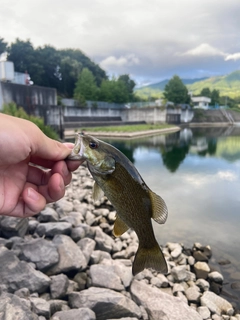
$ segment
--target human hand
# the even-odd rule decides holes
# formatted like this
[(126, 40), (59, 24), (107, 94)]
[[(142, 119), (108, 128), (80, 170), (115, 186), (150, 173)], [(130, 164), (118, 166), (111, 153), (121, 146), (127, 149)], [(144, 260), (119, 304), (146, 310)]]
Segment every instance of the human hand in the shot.
[(65, 186), (71, 182), (71, 171), (75, 171), (82, 162), (78, 161), (63, 161), (71, 152), (72, 144), (63, 144), (47, 137), (36, 125), (29, 121), (17, 118), (0, 113), (0, 215), (6, 215), (20, 217), (27, 217), (36, 214), (44, 208), (47, 203), (56, 201), (63, 197), (65, 192)]

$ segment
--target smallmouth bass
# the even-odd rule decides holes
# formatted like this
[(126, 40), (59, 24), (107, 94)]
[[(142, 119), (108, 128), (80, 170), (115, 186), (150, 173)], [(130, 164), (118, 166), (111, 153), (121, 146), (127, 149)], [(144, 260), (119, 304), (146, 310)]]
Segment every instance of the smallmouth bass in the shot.
[(68, 159), (75, 160), (86, 160), (88, 168), (95, 181), (93, 189), (93, 200), (101, 198), (104, 193), (115, 208), (117, 213), (113, 231), (114, 236), (120, 236), (131, 227), (136, 233), (139, 240), (139, 246), (133, 263), (132, 272), (134, 276), (146, 268), (150, 268), (163, 273), (167, 273), (168, 269), (164, 256), (155, 238), (151, 221), (151, 218), (160, 224), (165, 223), (168, 213), (166, 205), (163, 199), (149, 189), (137, 170), (128, 158), (120, 151), (111, 145), (94, 137), (80, 133), (79, 132), (76, 137), (75, 145)]

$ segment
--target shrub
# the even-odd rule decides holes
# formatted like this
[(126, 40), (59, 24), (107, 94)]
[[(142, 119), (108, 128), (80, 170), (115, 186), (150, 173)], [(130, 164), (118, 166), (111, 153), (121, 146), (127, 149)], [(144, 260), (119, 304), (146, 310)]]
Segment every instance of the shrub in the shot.
[(28, 120), (32, 122), (37, 125), (42, 132), (50, 138), (57, 140), (59, 138), (58, 135), (55, 130), (54, 130), (49, 126), (44, 124), (44, 119), (36, 116), (28, 115), (22, 107), (17, 107), (17, 106), (14, 102), (10, 102), (12, 103), (4, 104), (3, 108), (2, 113), (6, 114), (20, 118)]

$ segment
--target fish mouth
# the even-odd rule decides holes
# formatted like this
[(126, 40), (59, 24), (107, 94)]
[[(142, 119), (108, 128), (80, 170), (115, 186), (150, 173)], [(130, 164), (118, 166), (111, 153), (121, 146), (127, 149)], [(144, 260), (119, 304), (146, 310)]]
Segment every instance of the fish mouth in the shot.
[(75, 144), (72, 150), (70, 155), (67, 158), (71, 160), (84, 160), (87, 158), (84, 156), (85, 148), (82, 137), (83, 137), (83, 133), (77, 133), (75, 139)]

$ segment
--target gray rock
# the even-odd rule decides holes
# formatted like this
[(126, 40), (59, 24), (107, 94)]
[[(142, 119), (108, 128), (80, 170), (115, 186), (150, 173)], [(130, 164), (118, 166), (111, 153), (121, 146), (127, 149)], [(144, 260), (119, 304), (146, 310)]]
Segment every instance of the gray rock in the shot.
[(83, 253), (85, 257), (87, 263), (87, 265), (90, 260), (91, 255), (95, 248), (96, 244), (95, 240), (89, 238), (85, 238), (78, 241), (77, 245), (79, 246)]
[(179, 283), (175, 283), (173, 286), (172, 292), (173, 290), (173, 295), (175, 295), (176, 296), (178, 292), (185, 292), (183, 285)]
[(80, 291), (85, 289), (86, 288), (87, 278), (87, 274), (85, 272), (82, 272), (78, 273), (75, 275), (73, 280), (78, 284), (78, 290)]
[(86, 260), (81, 250), (77, 245), (69, 236), (65, 235), (56, 235), (53, 239), (53, 244), (57, 246), (59, 254), (59, 259), (58, 263), (51, 268), (45, 272), (49, 275), (53, 275), (61, 273), (64, 273), (73, 270), (82, 270), (86, 268), (87, 266)]
[(67, 276), (63, 274), (58, 274), (60, 275), (52, 276), (51, 279), (50, 287), (51, 297), (54, 299), (58, 299), (62, 298), (66, 296), (69, 284), (69, 281)]
[(185, 271), (187, 271), (185, 266), (175, 266), (177, 267), (173, 267), (171, 271), (171, 275), (173, 276), (174, 280), (178, 282), (182, 282), (182, 281), (186, 280), (187, 276), (187, 272)]
[(36, 265), (37, 269), (43, 271), (57, 263), (59, 259), (59, 256), (58, 251), (56, 245), (55, 245), (51, 242), (41, 238), (37, 238), (39, 239), (33, 239), (27, 242), (21, 243), (19, 244), (15, 243), (13, 247), (13, 249), (19, 250), (19, 254), (18, 256), (20, 260), (25, 260), (25, 261), (34, 263)]
[(122, 294), (109, 289), (102, 288), (90, 287), (89, 289), (78, 292), (69, 294), (69, 304), (71, 308), (76, 308), (87, 307), (94, 311), (98, 320), (105, 320), (109, 318), (133, 317), (140, 318), (141, 314), (140, 308), (131, 300)]
[(24, 237), (24, 236), (28, 230), (28, 219), (26, 218), (17, 218), (8, 216), (4, 216), (0, 221), (0, 234), (6, 238), (10, 238), (16, 236), (20, 237)]
[(208, 274), (208, 276), (209, 280), (213, 281), (217, 283), (221, 283), (219, 284), (223, 283), (224, 278), (223, 278), (222, 274), (216, 271), (214, 271)]
[(196, 251), (193, 251), (193, 256), (197, 262), (198, 261), (208, 262), (208, 257), (202, 252), (198, 250), (194, 250)]
[(195, 260), (193, 256), (189, 256), (188, 259), (188, 264), (191, 266), (193, 266), (195, 262)]
[(32, 320), (38, 320), (38, 316), (32, 312), (26, 303), (26, 300), (22, 299), (15, 295), (9, 294), (2, 294), (0, 298), (0, 319), (3, 320), (11, 319), (12, 320), (27, 320), (25, 319)]
[(93, 210), (93, 214), (96, 216), (100, 216), (107, 217), (109, 214), (109, 209), (105, 208), (101, 208)]
[(201, 262), (199, 261), (194, 264), (194, 270), (196, 274), (196, 276), (199, 280), (199, 278), (206, 279), (207, 279), (208, 275), (210, 271), (210, 269), (207, 263), (205, 262)]
[(28, 231), (30, 234), (34, 234), (35, 231), (39, 223), (39, 221), (38, 221), (34, 218), (30, 219), (29, 218), (28, 225)]
[[(138, 318), (134, 317), (135, 318), (131, 317), (124, 317), (120, 319), (123, 320), (138, 320)], [(110, 318), (112, 319), (106, 319), (109, 320), (120, 320), (118, 319), (114, 319)]]
[(107, 252), (99, 250), (94, 250), (91, 255), (90, 262), (92, 264), (96, 264), (100, 263), (103, 259), (110, 259), (111, 261), (111, 255)]
[(226, 300), (212, 292), (208, 291), (204, 292), (200, 300), (202, 306), (206, 306), (212, 313), (217, 313), (218, 315), (225, 314), (232, 316), (234, 312), (234, 310), (231, 304)]
[(100, 227), (95, 227), (95, 240), (97, 244), (96, 245), (96, 249), (99, 250), (105, 251), (110, 253), (112, 251), (113, 243), (114, 245), (114, 240), (109, 236), (102, 231)]
[(201, 296), (200, 290), (199, 287), (198, 287), (194, 285), (194, 286), (188, 288), (185, 292), (187, 298), (190, 303), (198, 303)]
[(52, 315), (59, 311), (66, 311), (70, 309), (68, 306), (68, 305), (67, 301), (56, 299), (52, 299), (54, 300), (49, 300), (50, 307), (50, 311), (51, 315)]
[(40, 237), (44, 236), (49, 237), (53, 237), (56, 235), (61, 234), (70, 235), (72, 227), (72, 226), (70, 223), (66, 222), (50, 222), (46, 223), (41, 223), (37, 226), (36, 231), (36, 232)]
[(82, 214), (83, 213), (74, 211), (69, 213), (68, 214), (68, 215), (61, 218), (60, 221), (62, 221), (63, 223), (63, 221), (71, 223), (72, 226), (75, 227), (79, 225), (79, 224), (83, 222), (84, 219)]
[(30, 299), (32, 307), (32, 311), (37, 314), (37, 315), (46, 317), (48, 320), (50, 316), (50, 306), (49, 302), (44, 299), (40, 298), (35, 298), (31, 297)]
[(85, 217), (86, 223), (90, 226), (94, 224), (95, 220), (95, 215), (93, 214), (89, 211), (87, 211)]
[(81, 224), (80, 224), (76, 227), (80, 227), (84, 229), (85, 233), (85, 237), (91, 238), (94, 239), (95, 237), (95, 231), (94, 227), (92, 227), (86, 224), (87, 223), (83, 223)]
[(131, 265), (125, 265), (122, 261), (109, 259), (103, 259), (100, 263), (104, 265), (109, 265), (114, 267), (115, 272), (120, 278), (123, 284), (126, 288), (129, 287), (133, 277), (131, 263), (129, 264)]
[(94, 312), (88, 308), (78, 308), (80, 309), (75, 309), (67, 311), (63, 311), (55, 313), (51, 319), (54, 320), (77, 320), (75, 319), (84, 320), (96, 320), (96, 317)]
[(63, 215), (72, 211), (73, 211), (73, 203), (66, 200), (66, 199), (63, 198), (59, 200), (55, 203), (58, 210), (59, 208), (63, 213)]
[(197, 308), (198, 313), (200, 314), (203, 320), (210, 318), (211, 314), (209, 310), (206, 306), (201, 306)]
[(124, 287), (119, 276), (116, 274), (114, 266), (110, 265), (103, 265), (99, 264), (101, 265), (92, 265), (90, 268), (90, 274), (92, 281), (92, 286), (98, 287), (102, 287), (115, 290), (120, 291), (124, 290)]
[(0, 275), (1, 283), (7, 285), (9, 292), (14, 292), (21, 288), (28, 288), (30, 292), (37, 292), (41, 293), (45, 291), (49, 286), (50, 282), (50, 278), (41, 272), (34, 269), (27, 263), (18, 259), (14, 254), (14, 253), (10, 251), (4, 247), (0, 247)]
[(71, 238), (76, 242), (80, 241), (79, 240), (84, 238), (85, 236), (85, 229), (83, 227), (79, 226), (77, 227), (72, 229), (71, 234)]
[(202, 320), (201, 316), (197, 312), (191, 308), (179, 298), (169, 295), (154, 287), (151, 287), (141, 281), (134, 280), (130, 288), (132, 296), (134, 300), (138, 304), (143, 306), (146, 310), (148, 314), (150, 320), (165, 320), (169, 319), (174, 320), (185, 319), (198, 320)]
[(29, 289), (27, 288), (22, 288), (16, 291), (15, 292), (14, 294), (18, 296), (20, 298), (28, 298), (30, 295)]
[(38, 221), (41, 222), (56, 222), (60, 219), (59, 218), (58, 214), (53, 208), (46, 206), (44, 210), (41, 211), (38, 217)]
[(208, 291), (210, 286), (209, 282), (203, 279), (198, 279), (196, 282), (196, 284), (200, 289), (203, 293), (203, 291)]
[(182, 252), (182, 246), (180, 244), (176, 244), (176, 248), (175, 246), (174, 250), (171, 251), (171, 255), (173, 259), (177, 259), (179, 256), (180, 258), (180, 256)]

